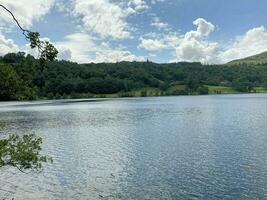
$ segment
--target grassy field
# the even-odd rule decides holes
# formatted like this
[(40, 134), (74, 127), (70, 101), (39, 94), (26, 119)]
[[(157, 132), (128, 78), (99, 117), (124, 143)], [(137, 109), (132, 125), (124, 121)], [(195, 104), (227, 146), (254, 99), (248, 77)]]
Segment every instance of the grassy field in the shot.
[[(207, 86), (209, 90), (209, 94), (232, 94), (241, 93), (235, 90), (231, 87), (215, 86)], [(267, 93), (267, 88), (261, 87), (256, 87), (250, 92), (255, 93)]]
[(267, 88), (261, 87), (255, 87), (254, 89), (256, 93), (267, 93)]
[[(59, 99), (86, 98), (109, 98), (130, 97), (137, 97), (158, 96), (171, 96), (184, 95), (188, 95), (188, 93), (186, 93), (186, 86), (184, 85), (173, 85), (165, 91), (163, 91), (157, 88), (153, 88), (149, 87), (135, 90), (127, 92), (123, 92), (112, 94), (93, 94), (89, 93), (84, 94), (70, 95), (62, 96), (57, 99)], [(218, 86), (214, 86), (206, 85), (207, 88), (208, 86), (208, 93), (211, 94), (237, 94), (241, 92), (239, 92), (235, 90), (231, 87)], [(256, 87), (250, 92), (253, 93), (267, 93), (267, 88), (261, 87)], [(190, 95), (197, 95), (197, 93), (194, 93)]]
[(239, 93), (232, 88), (232, 87), (216, 86), (207, 86), (208, 88), (209, 94), (232, 94)]

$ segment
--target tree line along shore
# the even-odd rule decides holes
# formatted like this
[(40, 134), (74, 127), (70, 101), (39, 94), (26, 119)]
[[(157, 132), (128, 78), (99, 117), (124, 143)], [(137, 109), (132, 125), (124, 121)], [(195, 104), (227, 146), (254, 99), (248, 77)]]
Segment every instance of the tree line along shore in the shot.
[(240, 93), (262, 93), (267, 92), (267, 63), (243, 63), (219, 65), (204, 65), (197, 62), (191, 63), (187, 62), (160, 64), (149, 62), (132, 62), (102, 63), (96, 64), (94, 63), (82, 64), (66, 61), (51, 61), (41, 64), (39, 60), (22, 52), (10, 53), (0, 57), (0, 101), (17, 100), (56, 99), (81, 98), (130, 97), (181, 95), (227, 94)]

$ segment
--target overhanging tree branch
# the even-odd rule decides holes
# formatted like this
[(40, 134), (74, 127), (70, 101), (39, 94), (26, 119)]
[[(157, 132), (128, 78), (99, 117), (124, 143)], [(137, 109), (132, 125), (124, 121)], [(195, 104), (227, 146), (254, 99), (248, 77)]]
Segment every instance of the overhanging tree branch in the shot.
[(54, 45), (47, 41), (43, 41), (39, 39), (40, 35), (38, 32), (33, 32), (23, 28), (20, 24), (16, 17), (14, 15), (8, 8), (1, 4), (0, 3), (0, 7), (1, 7), (11, 15), (16, 24), (20, 29), (25, 37), (26, 40), (30, 42), (30, 47), (33, 48), (37, 48), (39, 53), (39, 57), (41, 61), (45, 61), (48, 60), (52, 61), (53, 60), (57, 57), (58, 51), (54, 46)]
[(22, 31), (25, 36), (26, 36), (25, 31), (27, 33), (31, 31), (28, 30), (21, 27), (23, 26), (21, 26), (16, 18), (12, 12), (6, 7), (4, 5), (0, 4), (0, 8), (1, 7), (7, 11), (12, 17), (14, 21), (15, 21), (17, 25)]

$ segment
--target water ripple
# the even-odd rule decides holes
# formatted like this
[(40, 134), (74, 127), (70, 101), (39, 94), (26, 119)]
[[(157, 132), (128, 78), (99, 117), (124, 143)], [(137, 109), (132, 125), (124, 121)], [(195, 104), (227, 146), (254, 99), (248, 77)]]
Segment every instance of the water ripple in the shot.
[(83, 100), (75, 101), (50, 101), (31, 103), (24, 102), (0, 103), (0, 120), (7, 124), (5, 133), (22, 133), (33, 132), (43, 137), (45, 153), (53, 157), (55, 163), (46, 165), (42, 174), (22, 174), (11, 168), (2, 168), (0, 175), (0, 199), (131, 199), (267, 199), (267, 145), (267, 109), (266, 105), (267, 95), (225, 95), (219, 96), (143, 98), (100, 101)]

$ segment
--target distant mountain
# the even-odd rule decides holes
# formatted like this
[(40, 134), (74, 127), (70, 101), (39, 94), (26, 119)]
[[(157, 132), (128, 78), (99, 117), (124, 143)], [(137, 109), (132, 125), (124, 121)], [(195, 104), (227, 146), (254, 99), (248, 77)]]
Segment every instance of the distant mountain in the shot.
[(241, 59), (230, 61), (232, 62), (226, 63), (229, 64), (233, 65), (236, 64), (242, 64), (246, 63), (247, 64), (258, 64), (267, 63), (267, 51), (253, 56), (252, 56)]

